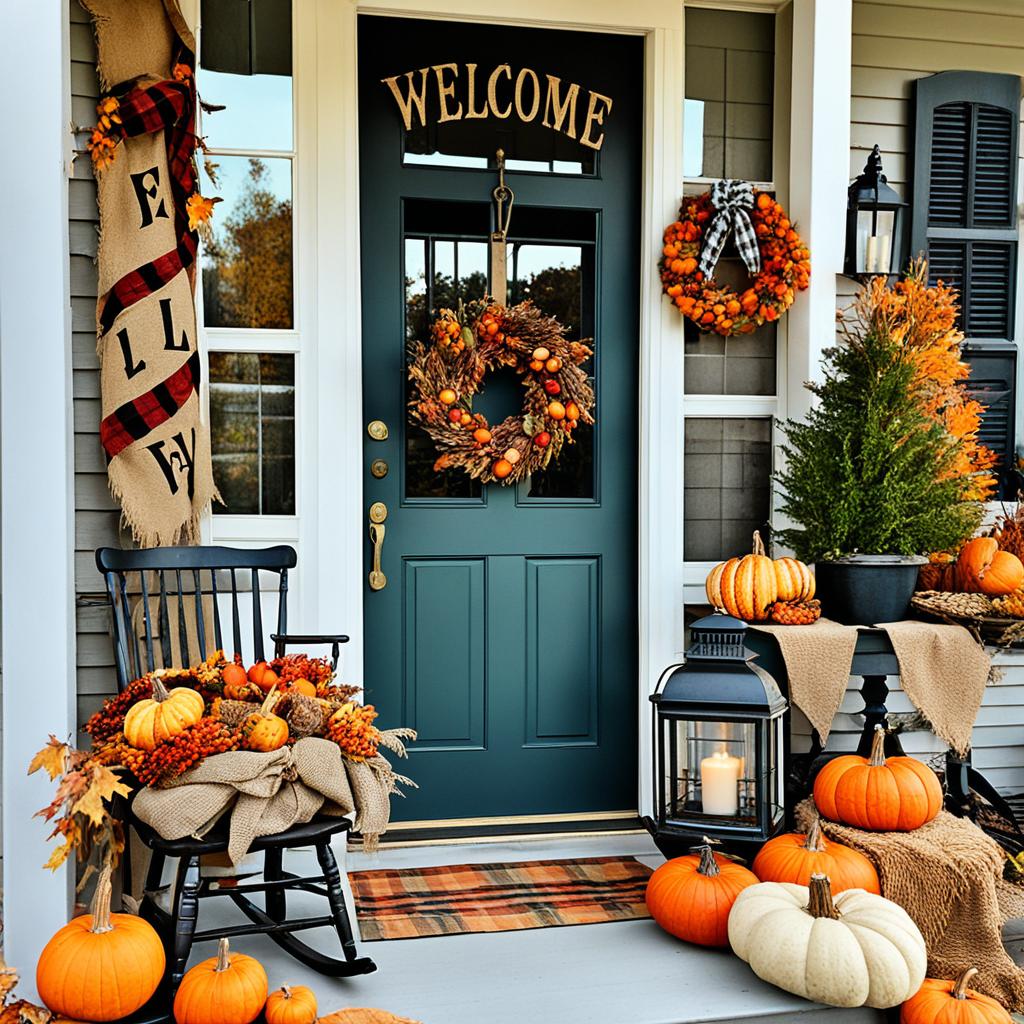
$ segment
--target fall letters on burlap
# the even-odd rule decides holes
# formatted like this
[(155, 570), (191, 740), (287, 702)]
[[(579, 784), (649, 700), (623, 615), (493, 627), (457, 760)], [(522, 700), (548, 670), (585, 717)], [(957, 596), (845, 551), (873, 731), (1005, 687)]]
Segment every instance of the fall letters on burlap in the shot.
[(194, 287), (197, 235), (189, 229), (185, 201), (196, 191), (194, 42), (173, 0), (85, 0), (97, 34), (101, 86), (118, 99), (122, 137), (113, 162), (97, 174), (101, 233), (98, 257), (99, 296), (97, 305), (98, 347), (101, 365), (101, 439), (107, 456), (109, 485), (136, 540), (145, 546), (197, 541), (199, 518), (215, 496), (208, 429), (202, 420), (199, 389), (201, 368), (197, 342)]

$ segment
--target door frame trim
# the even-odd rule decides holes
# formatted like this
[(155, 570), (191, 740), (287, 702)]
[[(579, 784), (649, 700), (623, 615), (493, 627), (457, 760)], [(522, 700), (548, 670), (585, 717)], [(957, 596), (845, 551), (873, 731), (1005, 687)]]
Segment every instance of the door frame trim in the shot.
[[(683, 349), (681, 320), (662, 299), (654, 253), (660, 252), (663, 226), (674, 218), (682, 174), (683, 4), (646, 0), (623, 6), (616, 0), (520, 0), (512, 18), (507, 8), (472, 0), (429, 0), (312, 1), (297, 21), (299, 66), (307, 69), (306, 84), (299, 74), (300, 111), (313, 109), (314, 141), (298, 145), (315, 163), (317, 224), (315, 258), (309, 262), (317, 283), (313, 330), (318, 394), (314, 445), (318, 451), (318, 498), (302, 532), (310, 531), (308, 601), (317, 628), (342, 621), (354, 640), (346, 654), (346, 679), (363, 682), (363, 549), (365, 534), (362, 459), (360, 270), (358, 151), (357, 15), (361, 13), (473, 21), (494, 21), (534, 27), (619, 32), (645, 37), (640, 267), (638, 428), (639, 434), (637, 589), (639, 662), (635, 692), (638, 735), (638, 811), (649, 809), (652, 798), (650, 696), (665, 665), (678, 661), (683, 645), (683, 493), (681, 441), (683, 434)], [(350, 439), (344, 446), (331, 442), (338, 437)], [(323, 462), (330, 450), (330, 473)]]

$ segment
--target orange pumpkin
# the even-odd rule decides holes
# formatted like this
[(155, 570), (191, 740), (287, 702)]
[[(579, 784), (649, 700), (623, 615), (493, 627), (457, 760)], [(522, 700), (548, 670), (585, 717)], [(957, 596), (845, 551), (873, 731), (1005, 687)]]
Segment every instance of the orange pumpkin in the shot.
[(957, 559), (957, 576), (961, 589), (967, 592), (981, 592), (991, 596), (1002, 596), (1013, 592), (1024, 584), (1024, 564), (1012, 553), (1000, 550), (996, 539), (989, 537), (979, 537), (966, 542)]
[(1004, 1007), (994, 999), (966, 987), (968, 982), (978, 972), (976, 968), (966, 970), (954, 981), (926, 978), (918, 992), (903, 1004), (900, 1013), (900, 1024), (1012, 1024), (1013, 1019)]
[(186, 973), (175, 997), (173, 1009), (176, 1024), (250, 1024), (259, 1014), (267, 1000), (268, 982), (264, 967), (254, 958), (239, 953), (230, 953), (228, 939), (221, 938), (217, 956), (201, 962)]
[(100, 874), (90, 914), (75, 918), (57, 932), (44, 948), (37, 964), (36, 984), (40, 997), (48, 1008), (56, 1014), (82, 1021), (98, 1022), (119, 1020), (135, 1012), (153, 996), (163, 976), (166, 961), (163, 945), (154, 928), (141, 918), (130, 914), (111, 913), (111, 872), (108, 866)]
[(269, 693), (279, 682), (279, 677), (269, 666), (264, 660), (253, 665), (248, 672), (248, 677), (249, 681), (255, 684), (265, 693)]
[(874, 831), (911, 831), (931, 821), (943, 806), (943, 796), (941, 786), (934, 772), (925, 764), (909, 756), (884, 757), (885, 729), (877, 725), (870, 756), (844, 755), (827, 762), (816, 778), (813, 790), (814, 801), (821, 815), (848, 825)]
[(303, 678), (297, 678), (282, 685), (281, 690), (285, 693), (292, 693), (299, 694), (311, 697), (316, 697), (317, 693), (316, 687), (310, 680)]
[(724, 947), (729, 945), (727, 926), (729, 912), (741, 890), (759, 881), (752, 872), (727, 858), (718, 858), (706, 844), (697, 848), (693, 854), (668, 860), (651, 875), (646, 890), (646, 904), (651, 915), (661, 928), (680, 939), (705, 946)]
[(782, 882), (809, 886), (811, 875), (818, 873), (828, 875), (833, 893), (855, 888), (880, 895), (879, 880), (875, 868), (867, 858), (858, 851), (826, 839), (816, 818), (807, 834), (799, 833), (787, 833), (768, 841), (758, 853), (752, 865), (753, 873), (763, 882)]
[(267, 696), (259, 710), (255, 711), (244, 720), (241, 727), (245, 748), (254, 751), (267, 752), (279, 749), (287, 742), (289, 735), (289, 728), (286, 720), (273, 713), (273, 708), (281, 696), (273, 689)]
[(272, 992), (267, 999), (264, 1014), (267, 1024), (315, 1024), (317, 1017), (317, 1000), (312, 990), (304, 986), (290, 986), (286, 985)]
[(745, 621), (765, 621), (769, 616), (771, 607), (778, 597), (778, 586), (774, 564), (766, 554), (759, 534), (756, 530), (753, 535), (753, 549), (750, 555), (732, 558), (716, 566), (709, 574), (706, 580), (706, 594), (711, 605)]
[(175, 737), (197, 723), (204, 714), (205, 706), (203, 698), (197, 691), (187, 687), (177, 687), (169, 691), (158, 674), (152, 677), (152, 697), (139, 701), (129, 709), (124, 719), (123, 732), (128, 743), (139, 749), (151, 751), (162, 741)]
[(814, 597), (816, 586), (815, 576), (806, 564), (796, 558), (782, 557), (773, 561), (777, 587), (777, 600), (781, 602), (806, 601)]
[(225, 689), (230, 686), (237, 687), (245, 686), (247, 682), (247, 675), (245, 669), (240, 665), (236, 663), (229, 663), (222, 669), (221, 676)]

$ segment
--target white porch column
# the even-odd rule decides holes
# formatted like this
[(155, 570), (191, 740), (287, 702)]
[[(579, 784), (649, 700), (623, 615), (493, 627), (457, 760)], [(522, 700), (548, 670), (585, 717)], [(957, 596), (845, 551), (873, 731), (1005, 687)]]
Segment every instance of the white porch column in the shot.
[(18, 152), (0, 163), (0, 194), (5, 195), (3, 244), (0, 248), (0, 514), (2, 587), (3, 725), (2, 792), (4, 923), (4, 955), (22, 974), (19, 995), (33, 997), (35, 964), (43, 945), (68, 916), (71, 880), (66, 869), (53, 874), (43, 869), (49, 828), (32, 814), (52, 799), (53, 787), (45, 776), (25, 777), (29, 760), (52, 733), (63, 739), (75, 734), (75, 625), (73, 591), (73, 468), (67, 184), (70, 151), (68, 81), (68, 14), (63, 0), (10, 0), (5, 4), (4, 30), (0, 35), (0, 64), (32, 104), (18, 123)]
[(793, 0), (792, 102), (791, 123), (789, 210), (802, 236), (810, 245), (812, 265), (809, 291), (799, 294), (788, 315), (788, 415), (799, 419), (809, 407), (810, 396), (802, 382), (820, 377), (819, 359), (823, 349), (833, 344), (835, 336), (836, 276), (842, 271), (845, 236), (846, 191), (849, 180), (852, 0)]

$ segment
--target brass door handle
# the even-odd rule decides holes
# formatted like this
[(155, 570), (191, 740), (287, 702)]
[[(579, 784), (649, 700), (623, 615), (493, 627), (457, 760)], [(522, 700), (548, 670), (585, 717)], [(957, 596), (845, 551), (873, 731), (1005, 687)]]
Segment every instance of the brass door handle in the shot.
[(384, 589), (387, 584), (387, 578), (381, 570), (381, 553), (386, 529), (383, 523), (370, 523), (369, 533), (373, 548), (372, 568), (368, 576), (370, 590), (377, 591)]

